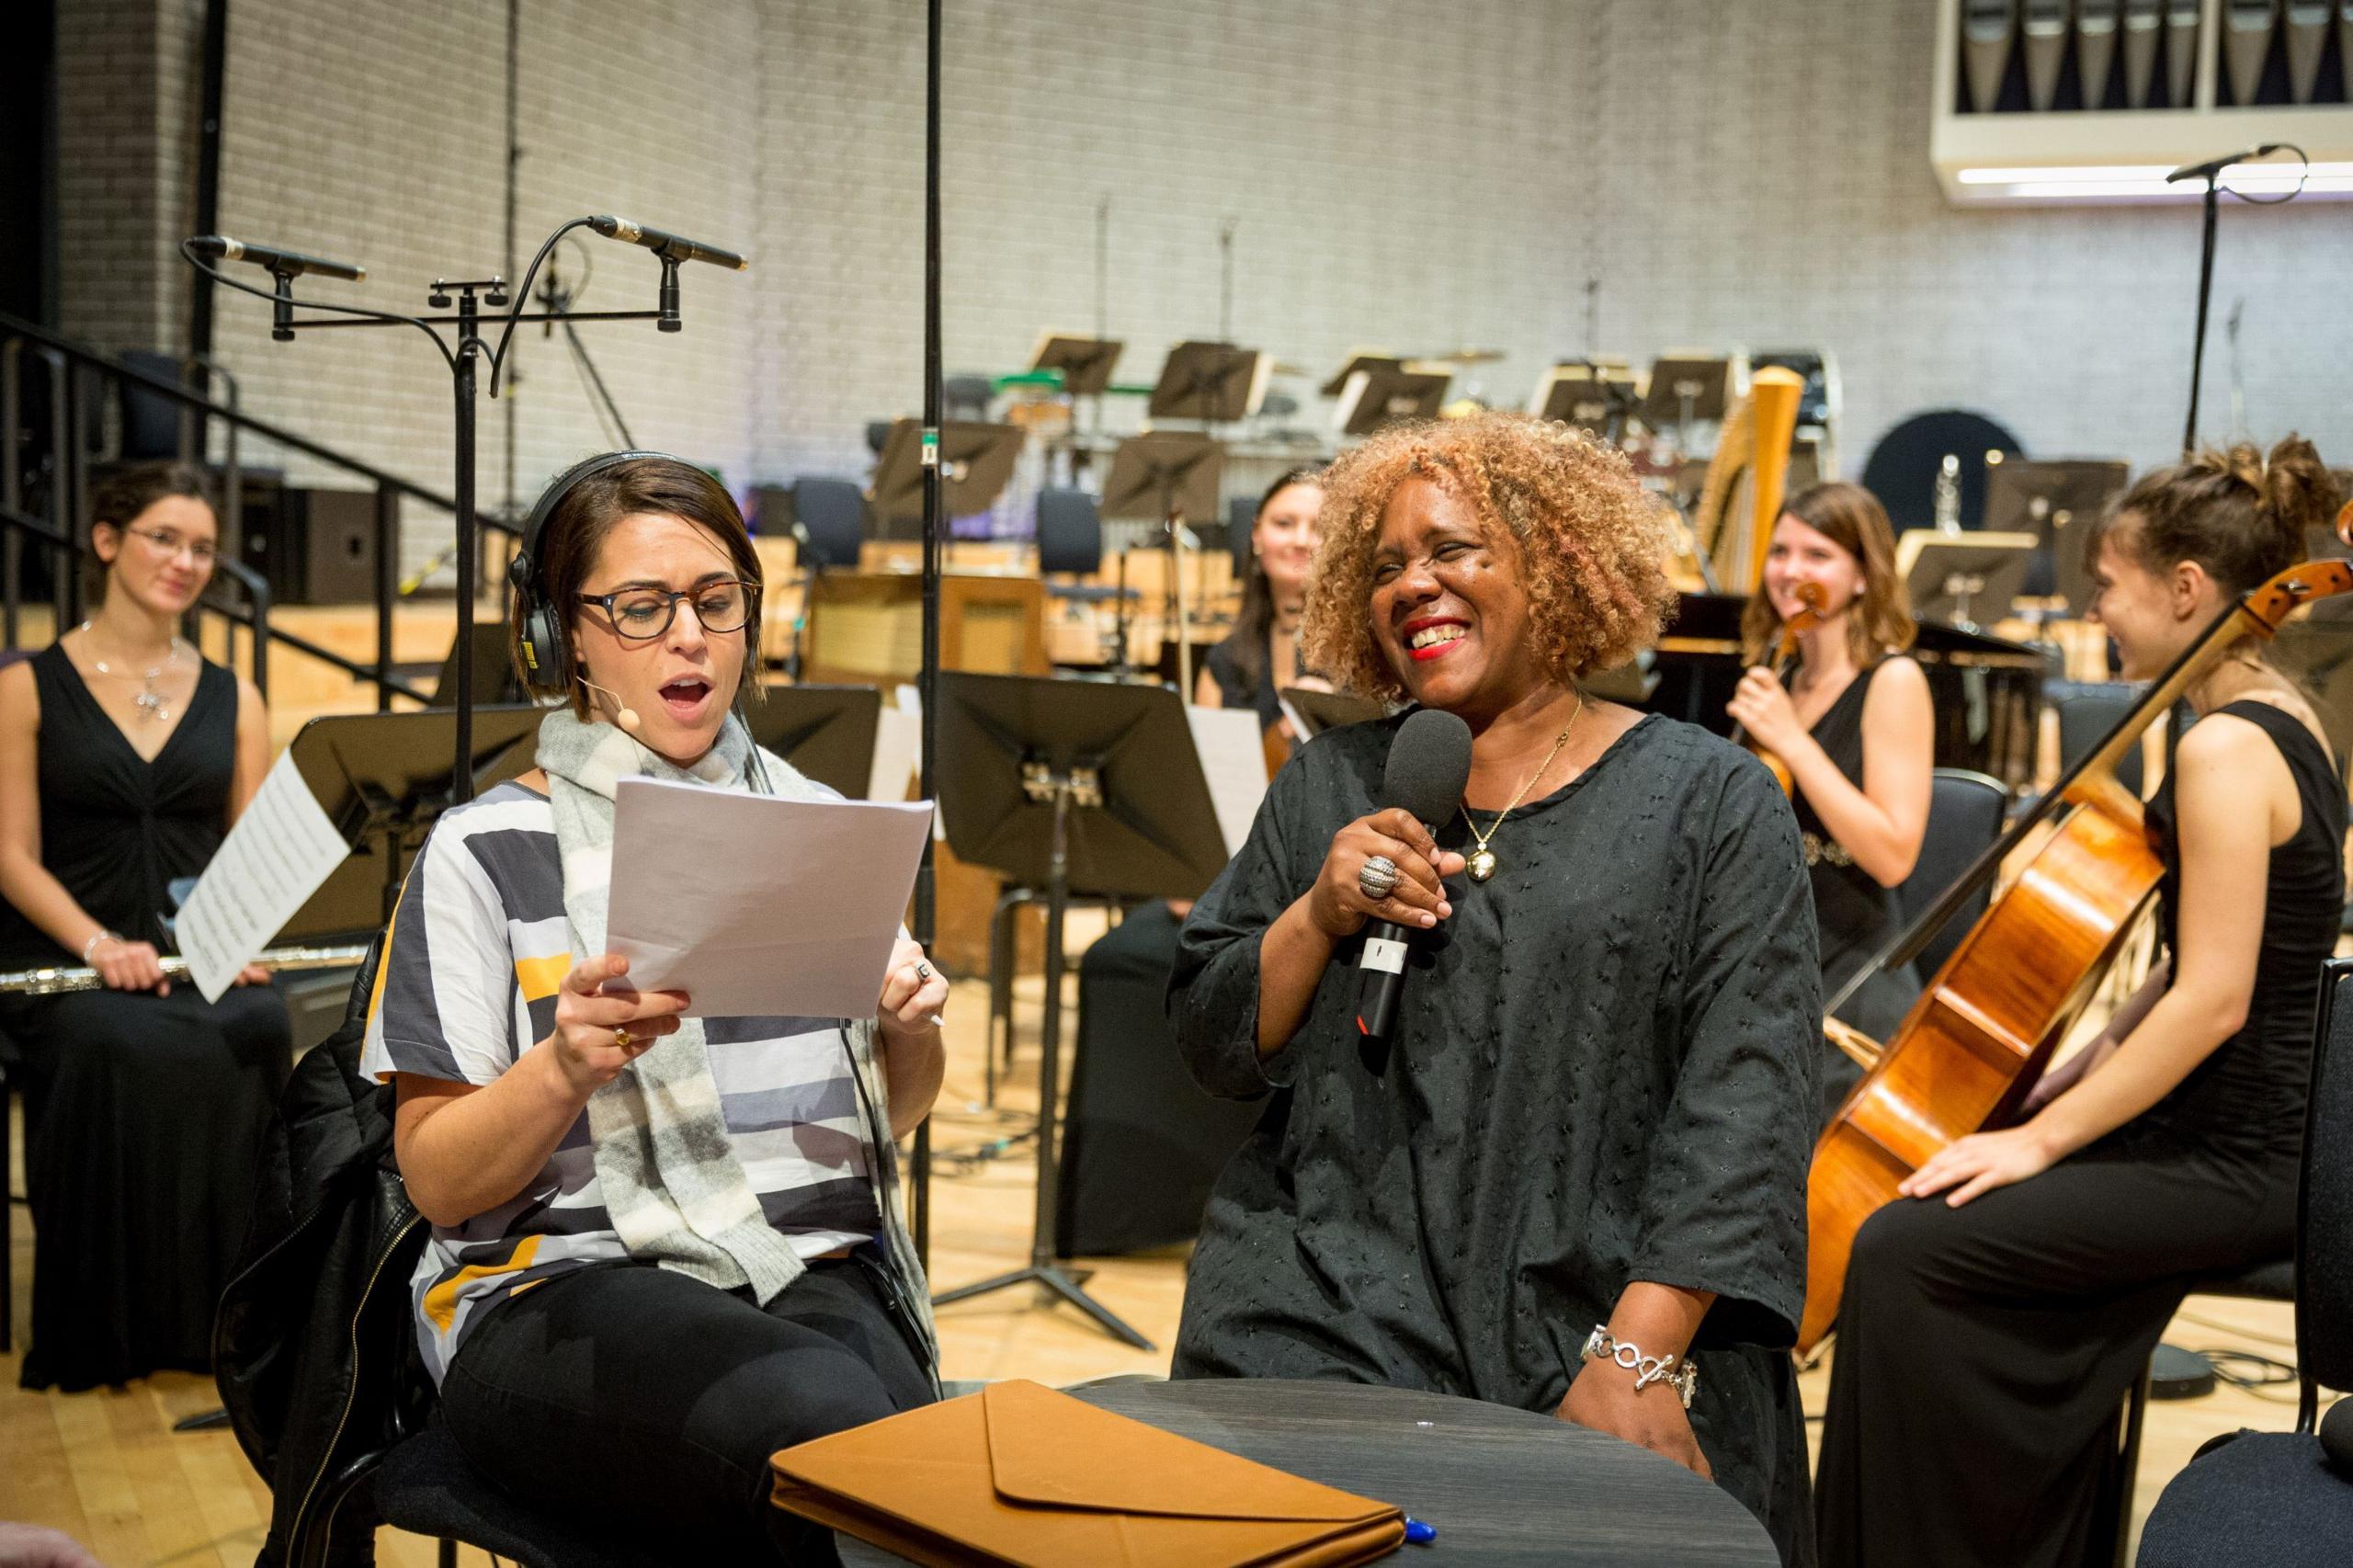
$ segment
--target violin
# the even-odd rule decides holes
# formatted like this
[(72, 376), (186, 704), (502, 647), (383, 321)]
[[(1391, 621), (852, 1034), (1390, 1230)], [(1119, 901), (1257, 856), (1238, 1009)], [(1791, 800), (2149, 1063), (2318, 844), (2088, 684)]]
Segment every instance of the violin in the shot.
[(1808, 1354), (1835, 1324), (1855, 1235), (1870, 1213), (1897, 1198), (1897, 1186), (1944, 1147), (1972, 1132), (2012, 1124), (2060, 1042), (2067, 1037), (2159, 883), (2163, 869), (2145, 826), (2143, 801), (2116, 778), (2115, 767), (2150, 725), (2245, 639), (2268, 638), (2297, 606), (2353, 591), (2353, 561), (2311, 561), (2280, 574), (2226, 610), (2085, 758), (1972, 865), (1919, 920), (1864, 965), (1824, 1009), (1833, 1013), (1875, 971), (1909, 962), (2031, 836), (2049, 830), (2018, 875), (1991, 903), (1882, 1048), (1847, 1027), (1825, 1028), (1826, 1037), (1867, 1069), (1817, 1142), (1809, 1182), (1808, 1289), (1796, 1348)]
[[(1783, 623), (1777, 640), (1773, 667), (1776, 681), (1785, 684), (1795, 661), (1799, 642), (1819, 625), (1824, 606), (1824, 592), (1819, 584), (1802, 583), (1797, 588), (1802, 607)], [(1777, 756), (1754, 743), (1741, 724), (1735, 723), (1731, 737), (1734, 743), (1750, 748), (1770, 770), (1786, 796), (1794, 793), (1794, 781), (1786, 765)]]

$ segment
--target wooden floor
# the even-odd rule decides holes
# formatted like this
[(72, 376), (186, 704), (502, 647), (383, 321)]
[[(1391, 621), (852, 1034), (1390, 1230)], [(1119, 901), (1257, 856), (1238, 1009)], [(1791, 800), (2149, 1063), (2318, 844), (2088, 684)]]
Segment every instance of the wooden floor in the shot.
[[(122, 1390), (75, 1394), (28, 1393), (16, 1388), (19, 1355), (0, 1357), (0, 1518), (52, 1526), (80, 1539), (109, 1565), (250, 1564), (262, 1540), (270, 1498), (228, 1434), (173, 1435), (171, 1422), (215, 1403), (208, 1382), (185, 1373), (158, 1376)], [(1156, 1352), (1133, 1351), (1105, 1335), (1067, 1306), (1041, 1306), (1029, 1287), (1010, 1290), (939, 1312), (944, 1375), (960, 1380), (1022, 1376), (1056, 1385), (1115, 1372), (1165, 1372), (1183, 1293), (1183, 1258), (1177, 1254), (1097, 1261), (1089, 1290), (1158, 1345)], [(1033, 1162), (1018, 1150), (935, 1181), (934, 1287), (943, 1290), (1025, 1263), (1030, 1238)], [(951, 1070), (935, 1122), (936, 1149), (949, 1156), (1007, 1135), (1007, 1115), (1035, 1108), (1035, 1048), (1024, 1051), (997, 1111), (984, 1106), (981, 1040), (986, 997), (978, 983), (964, 983), (950, 1006)], [(2137, 1489), (2141, 1515), (2207, 1437), (2244, 1426), (2284, 1431), (2293, 1426), (2292, 1385), (2260, 1394), (2227, 1387), (2201, 1400), (2152, 1404)], [(2191, 1299), (2167, 1337), (2189, 1349), (2234, 1348), (2292, 1359), (2290, 1312), (2285, 1305)], [(15, 1332), (20, 1350), (29, 1324), (30, 1226), (22, 1205), (11, 1205), (9, 1238), (16, 1260)], [(432, 1544), (388, 1529), (380, 1543), (380, 1561), (404, 1568), (430, 1568)], [(1827, 1363), (1801, 1379), (1807, 1409), (1818, 1414), (1827, 1387)], [(1031, 981), (1023, 1017), (1033, 1026), (1040, 991)], [(11, 1173), (11, 1191), (23, 1191), (21, 1169)], [(460, 1561), (483, 1564), (485, 1556), (469, 1550)]]

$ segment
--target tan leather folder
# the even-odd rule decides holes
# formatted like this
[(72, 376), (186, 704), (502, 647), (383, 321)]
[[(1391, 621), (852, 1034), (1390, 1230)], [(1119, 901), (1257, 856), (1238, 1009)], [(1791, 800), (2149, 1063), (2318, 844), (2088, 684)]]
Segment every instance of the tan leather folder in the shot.
[(1339, 1568), (1385, 1556), (1404, 1539), (1401, 1509), (1299, 1478), (1088, 1404), (1033, 1382), (1018, 1380), (780, 1451), (772, 1457), (777, 1505), (936, 1568), (1006, 1563), (1033, 1568)]

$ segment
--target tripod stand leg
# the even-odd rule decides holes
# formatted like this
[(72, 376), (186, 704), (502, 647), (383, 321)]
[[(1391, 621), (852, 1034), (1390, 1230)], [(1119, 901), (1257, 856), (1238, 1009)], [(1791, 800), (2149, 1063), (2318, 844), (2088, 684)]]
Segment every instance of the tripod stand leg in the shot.
[(1039, 1282), (1086, 1314), (1106, 1332), (1141, 1350), (1151, 1351), (1156, 1347), (1151, 1342), (1093, 1298), (1058, 1267), (1048, 1266), (1032, 1270)]

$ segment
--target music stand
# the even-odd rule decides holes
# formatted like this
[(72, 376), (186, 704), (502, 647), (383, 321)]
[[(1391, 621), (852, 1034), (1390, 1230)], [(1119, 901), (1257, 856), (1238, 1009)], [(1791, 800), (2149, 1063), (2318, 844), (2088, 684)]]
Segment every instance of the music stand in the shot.
[(1337, 397), (1344, 392), (1351, 377), (1358, 372), (1384, 369), (1403, 369), (1404, 362), (1401, 357), (1376, 350), (1358, 350), (1352, 352), (1341, 369), (1319, 389), (1322, 396)]
[(2091, 460), (2031, 460), (1988, 452), (1984, 526), (1994, 530), (2033, 534), (2040, 541), (2022, 592), (2038, 596), (2057, 595), (2066, 600), (2070, 613), (2080, 613), (2088, 600), (2086, 575), (2081, 559), (2081, 526), (2097, 519), (2129, 483), (2130, 469), (2126, 462)]
[(1654, 364), (1639, 415), (1653, 431), (1674, 426), (1679, 439), (1684, 429), (1696, 420), (1722, 421), (1725, 417), (1733, 392), (1734, 361), (1729, 357), (1688, 355), (1660, 357)]
[[(452, 768), (457, 715), (454, 708), (314, 718), (304, 725), (287, 748), (306, 786), (352, 851), (284, 925), (278, 939), (311, 940), (379, 931), (391, 920), (406, 869), (406, 857), (421, 846), (435, 819), (454, 801)], [(534, 739), (547, 710), (530, 705), (476, 705), (470, 739), (472, 789), (469, 799), (534, 767)]]
[(1286, 709), (1297, 717), (1306, 730), (1301, 739), (1311, 739), (1329, 729), (1381, 719), (1390, 711), (1381, 703), (1350, 694), (1307, 687), (1281, 687), (1278, 697)]
[(755, 743), (787, 760), (798, 772), (853, 801), (865, 798), (872, 771), (881, 699), (878, 687), (859, 685), (799, 684), (769, 687), (745, 698), (739, 710)]
[(1273, 366), (1272, 355), (1222, 343), (1186, 341), (1171, 348), (1147, 405), (1147, 418), (1188, 420), (1210, 424), (1238, 422), (1256, 413), (1263, 401)]
[(1108, 389), (1113, 370), (1124, 347), (1123, 341), (1047, 332), (1041, 337), (1032, 358), (1032, 370), (1059, 370), (1063, 377), (1063, 391), (1069, 396), (1100, 396)]
[(1441, 409), (1451, 373), (1411, 365), (1393, 369), (1370, 369), (1353, 373), (1341, 393), (1335, 413), (1335, 426), (1342, 436), (1362, 436), (1397, 420), (1435, 418)]
[[(529, 700), (513, 667), (508, 628), (504, 620), (476, 621), (472, 628), (476, 706), (517, 705)], [(453, 634), (451, 647), (443, 663), (430, 707), (439, 709), (455, 707), (457, 688), (457, 641)]]
[(1529, 413), (1600, 436), (1617, 436), (1637, 402), (1637, 381), (1630, 368), (1575, 361), (1552, 367), (1540, 381), (1529, 406)]
[[(1105, 519), (1148, 518), (1162, 525), (1171, 555), (1165, 614), (1176, 625), (1179, 644), (1179, 684), (1184, 692), (1191, 692), (1188, 614), (1184, 590), (1186, 518), (1213, 519), (1218, 516), (1223, 448), (1209, 436), (1191, 432), (1147, 431), (1123, 439), (1116, 450), (1097, 512)], [(1125, 551), (1121, 552), (1119, 576), (1121, 647), (1127, 647)]]
[(949, 844), (958, 858), (1046, 892), (1045, 982), (1037, 1142), (1039, 1169), (1030, 1260), (1024, 1267), (936, 1296), (942, 1305), (1024, 1283), (1040, 1284), (1081, 1310), (1109, 1335), (1147, 1352), (1154, 1345), (1092, 1298), (1058, 1265), (1052, 1248), (1059, 1185), (1058, 1108), (1064, 919), (1074, 881), (1097, 894), (1131, 899), (1199, 896), (1222, 869), (1228, 856), (1182, 700), (1163, 687), (939, 672), (936, 707), (938, 803)]
[[(987, 511), (1009, 484), (1026, 433), (1017, 426), (951, 420), (941, 428), (939, 457), (944, 509), (949, 518), (973, 516)], [(905, 417), (892, 422), (877, 463), (871, 494), (876, 516), (885, 523), (920, 522), (923, 515), (923, 474), (920, 420)]]
[(1992, 599), (1996, 618), (2006, 613), (2011, 600), (2020, 592), (2038, 540), (2033, 534), (1977, 532), (1951, 535), (1929, 528), (1905, 530), (1898, 540), (1896, 564), (1915, 618), (1922, 622), (1940, 621), (1972, 632), (1982, 630), (1972, 619), (1976, 600)]

